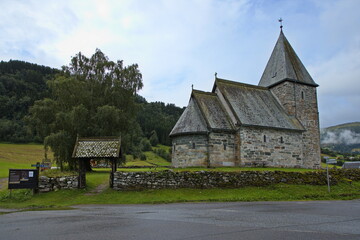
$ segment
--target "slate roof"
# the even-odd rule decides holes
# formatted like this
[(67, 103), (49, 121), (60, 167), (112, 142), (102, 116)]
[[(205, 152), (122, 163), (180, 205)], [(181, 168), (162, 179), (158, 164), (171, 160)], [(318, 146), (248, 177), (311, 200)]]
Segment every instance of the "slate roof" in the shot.
[(281, 30), (279, 37), (268, 62), (258, 85), (265, 87), (270, 87), (284, 81), (294, 81), (313, 86), (318, 86), (314, 81), (304, 66), (292, 47)]
[(204, 117), (203, 117), (195, 99), (192, 96), (187, 107), (182, 114), (172, 130), (170, 134), (170, 136), (172, 136), (182, 134), (190, 134), (194, 133), (201, 134), (206, 134), (208, 131)]
[(342, 168), (349, 169), (360, 169), (360, 162), (345, 162), (342, 167)]
[(214, 86), (213, 93), (218, 87), (237, 119), (239, 125), (250, 126), (255, 126), (277, 128), (293, 130), (304, 130), (304, 129), (300, 122), (294, 117), (288, 115), (273, 95), (268, 88), (235, 82), (217, 78)]
[[(305, 129), (296, 117), (288, 115), (276, 98), (270, 91), (270, 87), (278, 84), (284, 81), (291, 81), (317, 87), (318, 86), (314, 81), (298, 57), (288, 41), (282, 31), (281, 32), (277, 42), (261, 78), (258, 86), (251, 85), (222, 79), (216, 77), (212, 93), (204, 92), (193, 90), (189, 104), (171, 132), (170, 136), (181, 134), (207, 133), (209, 131), (215, 130), (234, 131), (234, 126), (250, 126), (301, 131), (305, 131)], [(217, 94), (222, 95), (220, 98)]]
[(78, 138), (76, 143), (74, 149), (72, 156), (74, 158), (116, 158), (120, 157), (121, 138), (117, 137), (106, 137), (102, 138)]
[(215, 93), (211, 93), (193, 90), (192, 95), (195, 98), (196, 102), (200, 108), (201, 112), (204, 117), (207, 124), (208, 128), (215, 130), (225, 130), (232, 131), (233, 129), (232, 125), (228, 116), (226, 112), (221, 104), (219, 99)]

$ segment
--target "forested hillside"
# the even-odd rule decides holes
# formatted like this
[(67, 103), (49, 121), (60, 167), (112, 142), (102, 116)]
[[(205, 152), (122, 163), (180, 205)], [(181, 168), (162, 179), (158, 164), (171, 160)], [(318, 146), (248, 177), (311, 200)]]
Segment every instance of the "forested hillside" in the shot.
[(0, 61), (0, 141), (15, 142), (19, 142), (40, 141), (40, 139), (35, 139), (33, 134), (25, 124), (25, 118), (28, 113), (29, 107), (33, 105), (36, 100), (42, 99), (48, 95), (48, 90), (46, 84), (47, 80), (53, 77), (59, 71), (48, 67), (21, 61), (10, 60), (9, 62)]
[[(76, 91), (76, 82), (66, 81), (63, 79), (71, 77), (64, 71), (26, 62), (10, 60), (9, 62), (0, 62), (0, 142), (12, 142), (16, 143), (21, 142), (43, 142), (45, 137), (51, 132), (40, 132), (45, 130), (45, 122), (36, 122), (40, 119), (35, 119), (29, 115), (29, 110), (35, 103), (35, 101), (40, 100), (36, 107), (31, 108), (38, 113), (44, 110), (43, 120), (49, 122), (55, 118), (54, 114), (58, 114), (58, 120), (51, 123), (51, 127), (61, 122), (60, 120), (71, 122), (71, 118), (66, 119), (68, 115), (57, 112), (50, 108), (48, 112), (41, 108), (50, 103), (50, 99), (62, 97), (68, 101), (72, 100), (65, 95), (70, 93), (66, 88), (71, 87), (79, 98), (75, 101), (80, 101), (81, 96), (79, 95), (82, 91)], [(169, 133), (184, 109), (178, 107), (173, 104), (166, 104), (162, 102), (152, 102), (148, 103), (146, 99), (136, 94), (133, 110), (136, 115), (135, 120), (130, 127), (132, 132), (131, 136), (123, 136), (125, 141), (134, 143), (129, 145), (127, 151), (136, 155), (141, 154), (141, 142), (144, 142), (144, 138), (166, 145), (170, 145)], [(98, 104), (105, 104), (107, 96), (99, 94), (93, 99), (91, 103), (86, 99), (82, 99), (77, 114), (80, 114), (83, 106), (90, 111)], [(99, 120), (106, 117), (111, 118), (111, 108), (105, 108), (95, 117)], [(87, 132), (88, 134), (103, 135), (113, 135), (119, 133), (113, 133), (108, 130), (108, 132)], [(75, 133), (81, 135), (86, 135), (86, 130), (80, 127), (81, 131)], [(66, 123), (60, 123), (61, 127), (65, 127)], [(87, 91), (93, 91), (92, 95), (97, 93), (90, 89)], [(108, 105), (116, 104), (108, 101)], [(83, 122), (89, 122), (89, 118)], [(100, 100), (97, 103), (94, 99)], [(58, 81), (54, 81), (57, 77)], [(93, 105), (87, 107), (88, 104)]]
[(360, 153), (360, 122), (353, 122), (351, 123), (343, 124), (330, 127), (321, 130), (321, 144), (322, 148), (327, 148), (331, 150), (343, 153)]
[(180, 108), (172, 104), (166, 104), (162, 102), (155, 102), (147, 103), (145, 99), (142, 99), (141, 102), (142, 107), (139, 112), (137, 120), (140, 125), (145, 136), (149, 138), (155, 134), (158, 139), (159, 143), (166, 145), (170, 145), (171, 141), (169, 137), (170, 132), (180, 117), (185, 108)]

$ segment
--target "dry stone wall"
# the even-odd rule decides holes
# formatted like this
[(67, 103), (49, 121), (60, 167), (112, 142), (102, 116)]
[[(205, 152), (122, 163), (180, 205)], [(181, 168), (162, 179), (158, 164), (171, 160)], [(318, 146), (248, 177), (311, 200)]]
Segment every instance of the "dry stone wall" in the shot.
[[(209, 171), (187, 172), (174, 172), (170, 170), (158, 172), (118, 172), (114, 173), (114, 182), (113, 189), (118, 190), (131, 190), (154, 189), (171, 188), (169, 189), (186, 188), (236, 188), (248, 186), (263, 186), (280, 183), (295, 184), (326, 185), (327, 183), (325, 171), (301, 172), (267, 171), (252, 171), (230, 172), (215, 172)], [(360, 170), (356, 169), (351, 169), (347, 170), (330, 170), (331, 184), (335, 185), (339, 181), (346, 179), (360, 181)]]
[(78, 187), (78, 176), (70, 176), (58, 177), (54, 178), (52, 177), (40, 176), (39, 181), (39, 191), (42, 192), (47, 192), (54, 191), (62, 189), (77, 189)]

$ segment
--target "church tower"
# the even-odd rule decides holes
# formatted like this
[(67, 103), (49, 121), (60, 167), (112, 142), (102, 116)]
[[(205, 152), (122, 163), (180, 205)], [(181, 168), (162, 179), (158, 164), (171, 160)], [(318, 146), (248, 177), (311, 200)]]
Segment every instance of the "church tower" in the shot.
[(303, 126), (305, 130), (302, 134), (302, 152), (303, 166), (310, 168), (320, 168), (320, 142), (319, 119), (316, 88), (318, 87), (302, 63), (286, 38), (281, 27), (281, 31), (278, 39), (258, 85), (269, 88), (272, 93), (290, 116), (293, 116), (299, 120)]

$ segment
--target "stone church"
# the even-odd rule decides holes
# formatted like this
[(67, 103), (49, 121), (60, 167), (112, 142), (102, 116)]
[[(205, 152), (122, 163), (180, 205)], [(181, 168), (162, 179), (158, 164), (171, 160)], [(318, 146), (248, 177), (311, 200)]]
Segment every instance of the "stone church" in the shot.
[(320, 143), (319, 120), (316, 89), (318, 85), (314, 81), (291, 46), (281, 29), (280, 34), (275, 46), (258, 85), (253, 85), (222, 79), (215, 76), (215, 81), (211, 92), (193, 90), (187, 107), (170, 133), (172, 140), (172, 163), (174, 167), (184, 167), (197, 166), (208, 167), (231, 166), (254, 166), (320, 168)]

